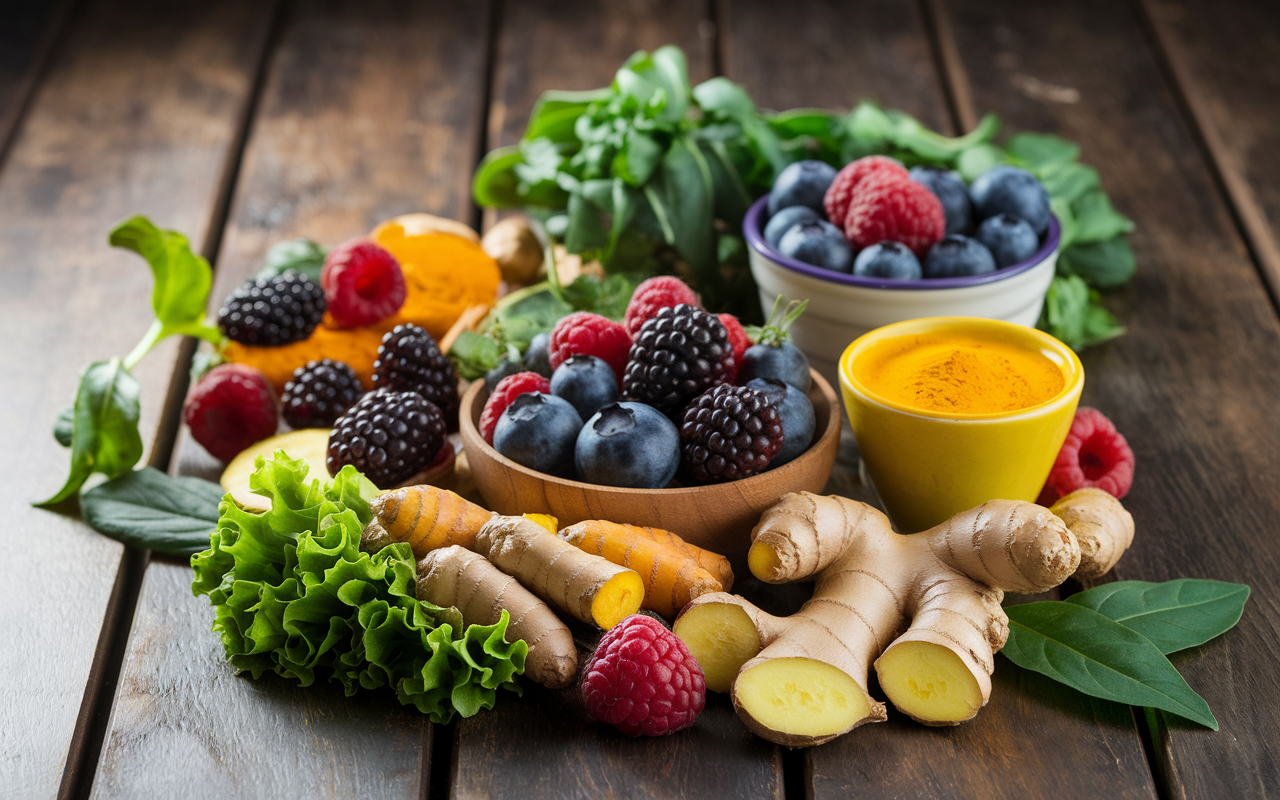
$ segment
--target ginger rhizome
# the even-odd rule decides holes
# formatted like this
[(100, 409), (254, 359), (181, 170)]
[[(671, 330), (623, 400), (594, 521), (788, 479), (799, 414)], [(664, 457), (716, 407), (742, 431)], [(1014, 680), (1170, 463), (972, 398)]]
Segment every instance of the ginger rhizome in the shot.
[[(710, 690), (731, 690), (734, 706), (746, 725), (763, 738), (788, 746), (818, 745), (864, 723), (886, 720), (886, 707), (867, 692), (867, 675), (874, 663), (881, 688), (897, 709), (928, 725), (953, 725), (973, 717), (989, 698), (995, 653), (1005, 644), (1009, 624), (1000, 604), (1006, 591), (1037, 594), (1057, 586), (1081, 567), (1081, 547), (1061, 517), (1032, 503), (994, 500), (957, 515), (935, 528), (915, 535), (894, 534), (886, 516), (870, 506), (844, 498), (790, 493), (765, 513), (753, 533), (748, 565), (759, 579), (775, 584), (816, 578), (814, 596), (791, 617), (770, 616), (739, 596), (715, 592), (694, 599), (673, 628), (702, 665)], [(1067, 519), (1089, 519), (1105, 562), (1132, 539), (1132, 520), (1114, 497), (1075, 493), (1054, 508)], [(1094, 575), (1103, 565), (1090, 560), (1085, 567)]]
[(533, 680), (550, 688), (564, 688), (572, 683), (577, 669), (577, 653), (571, 632), (546, 604), (482, 556), (456, 545), (452, 545), (431, 551), (417, 562), (417, 599), (443, 607), (456, 607), (462, 615), (465, 624), (492, 625), (499, 620), (504, 609), (509, 613), (507, 637), (513, 641), (522, 639), (528, 646), (524, 672)]
[[(635, 570), (644, 581), (645, 599), (642, 607), (671, 619), (694, 598), (703, 594), (728, 590), (732, 582), (732, 573), (726, 558), (688, 544), (674, 534), (667, 531), (599, 520), (590, 520), (573, 525), (559, 532), (559, 537), (585, 552), (600, 556), (615, 564)], [(703, 567), (703, 561), (717, 570), (714, 574)]]
[(416, 485), (383, 493), (375, 499), (371, 506), (379, 524), (394, 541), (408, 542), (416, 558), (422, 558), (435, 549), (455, 544), (471, 550), (476, 534), (494, 514), (450, 491), (426, 485)]
[(638, 611), (644, 599), (644, 585), (638, 573), (576, 548), (532, 520), (520, 517), (493, 516), (475, 536), (473, 549), (555, 608), (582, 621), (608, 630), (626, 617)]

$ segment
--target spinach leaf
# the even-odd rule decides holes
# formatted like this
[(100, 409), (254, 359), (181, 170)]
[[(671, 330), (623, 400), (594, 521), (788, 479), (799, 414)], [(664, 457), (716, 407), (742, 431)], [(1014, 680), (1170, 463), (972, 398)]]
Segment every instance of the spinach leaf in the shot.
[(1095, 189), (1082, 195), (1071, 204), (1077, 226), (1075, 237), (1077, 243), (1101, 242), (1132, 231), (1134, 227), (1132, 222), (1115, 211), (1106, 193)]
[(271, 278), (290, 270), (303, 274), (318, 284), (325, 258), (328, 252), (326, 248), (307, 238), (298, 238), (276, 243), (267, 252), (263, 266), (255, 276), (257, 278)]
[(1076, 161), (1080, 153), (1080, 146), (1053, 135), (1026, 132), (1017, 134), (1010, 138), (1006, 145), (1007, 153), (1030, 167), (1038, 167), (1050, 164), (1063, 164)]
[(715, 286), (714, 200), (710, 170), (698, 147), (687, 137), (681, 137), (672, 146), (664, 158), (660, 168), (644, 191), (659, 222), (666, 242), (675, 248), (697, 276), (701, 285)]
[(562, 290), (563, 297), (575, 310), (592, 312), (619, 321), (625, 316), (626, 308), (639, 281), (636, 277), (620, 273), (616, 273), (600, 278), (588, 275), (580, 276)]
[(1202, 644), (1226, 632), (1238, 622), (1251, 589), (1246, 585), (1209, 580), (1180, 579), (1161, 583), (1138, 581), (1121, 581), (1103, 585), (1071, 596), (1065, 602), (1091, 609), (1143, 635), (1166, 654)]
[(585, 113), (591, 104), (608, 101), (612, 92), (609, 88), (587, 91), (572, 91), (552, 90), (544, 92), (535, 104), (523, 138), (527, 140), (542, 138), (555, 143), (570, 143), (576, 138), (574, 128), (578, 117)]
[(139, 385), (118, 357), (110, 360), (91, 364), (82, 375), (74, 407), (74, 429), (71, 446), (71, 461), (69, 474), (62, 488), (50, 498), (35, 505), (44, 506), (56, 504), (76, 494), (93, 472), (101, 473), (113, 478), (130, 471), (142, 456), (143, 446), (137, 426), (139, 417)]
[(1057, 275), (1053, 279), (1046, 295), (1039, 322), (1037, 326), (1077, 350), (1122, 334), (1124, 330), (1109, 311), (1101, 305), (1101, 299), (1097, 292), (1091, 291), (1083, 279), (1074, 275)]
[[(1104, 289), (1122, 286), (1131, 278), (1136, 268), (1136, 261), (1128, 243), (1121, 235), (1102, 242), (1075, 243), (1060, 254), (1059, 271), (1071, 275), (1078, 275), (1091, 286)], [(1078, 229), (1076, 235), (1078, 241), (1080, 235)]]
[(81, 499), (81, 508), (85, 521), (97, 531), (132, 546), (178, 556), (187, 556), (209, 548), (211, 534), (218, 526), (218, 509), (225, 493), (218, 484), (191, 477), (173, 478), (150, 466), (124, 474), (87, 491)]
[(966, 149), (957, 156), (956, 166), (961, 175), (967, 182), (971, 182), (983, 173), (1000, 164), (1007, 162), (1007, 157), (1002, 149), (995, 145), (988, 143), (981, 143)]
[(55, 440), (63, 447), (71, 447), (73, 442), (74, 428), (74, 406), (67, 406), (60, 410), (54, 424), (53, 433)]
[(1140, 634), (1090, 608), (1060, 601), (1046, 601), (1006, 607), (1010, 623), (1008, 642), (1001, 652), (1018, 666), (1041, 673), (1088, 695), (1136, 706), (1158, 708), (1217, 730), (1218, 724), (1206, 702), (1193, 691), (1157, 646)]
[(497, 367), (506, 351), (492, 338), (470, 330), (463, 330), (457, 338), (448, 354), (458, 373), (463, 379), (476, 380), (484, 377), (487, 372)]
[(1039, 179), (1051, 198), (1069, 203), (1073, 202), (1087, 192), (1099, 188), (1100, 182), (1099, 175), (1095, 169), (1075, 162), (1065, 163), (1052, 162), (1032, 169), (1033, 174)]
[(523, 156), (518, 146), (508, 146), (494, 149), (485, 155), (477, 169), (472, 182), (472, 193), (477, 204), (487, 207), (504, 208), (518, 207), (525, 203), (526, 199), (520, 188), (520, 180), (515, 170), (516, 165), (523, 163)]

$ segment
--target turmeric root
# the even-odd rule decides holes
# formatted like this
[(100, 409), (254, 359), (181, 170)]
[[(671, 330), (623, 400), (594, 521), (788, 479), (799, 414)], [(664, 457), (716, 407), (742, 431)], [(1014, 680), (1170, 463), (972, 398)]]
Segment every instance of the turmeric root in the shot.
[[(972, 718), (989, 698), (995, 653), (1006, 641), (1009, 623), (1000, 605), (1005, 591), (1044, 592), (1072, 575), (1081, 563), (1080, 545), (1062, 519), (1032, 503), (996, 500), (959, 514), (933, 529), (907, 537), (893, 532), (886, 516), (869, 506), (843, 498), (790, 493), (763, 515), (747, 558), (753, 575), (771, 584), (817, 577), (813, 598), (793, 617), (773, 617), (738, 596), (711, 593), (692, 600), (673, 628), (702, 665), (709, 688), (730, 688), (735, 709), (750, 729), (770, 741), (792, 747), (820, 744), (864, 723), (886, 720), (886, 708), (867, 693), (867, 674), (874, 663), (881, 688), (897, 709), (928, 725), (949, 725)], [(1096, 506), (1099, 538), (1124, 532), (1124, 525), (1114, 523), (1123, 508), (1101, 510)]]
[(667, 532), (600, 520), (580, 522), (559, 532), (559, 537), (585, 552), (600, 556), (617, 565), (634, 569), (644, 581), (645, 597), (642, 607), (671, 619), (695, 597), (706, 593), (724, 591), (726, 587), (687, 553), (660, 543), (654, 534), (662, 534), (683, 544), (682, 540)]
[(689, 543), (674, 533), (662, 529), (647, 527), (636, 527), (639, 533), (668, 548), (693, 559), (720, 583), (724, 591), (728, 591), (732, 588), (734, 577), (729, 559), (721, 554), (706, 550)]
[(399, 489), (381, 494), (371, 505), (378, 521), (392, 539), (409, 543), (416, 558), (422, 558), (434, 549), (456, 544), (472, 550), (475, 536), (493, 513), (449, 491), (426, 485), (419, 485)]
[(577, 653), (570, 631), (547, 605), (480, 555), (455, 545), (433, 550), (417, 562), (417, 595), (419, 599), (444, 607), (458, 607), (465, 624), (491, 625), (498, 622), (504, 609), (509, 613), (508, 640), (524, 640), (529, 647), (525, 665), (525, 674), (538, 683), (551, 688), (564, 688), (572, 683), (577, 669)]
[(579, 550), (533, 521), (522, 517), (494, 516), (481, 529), (474, 539), (474, 549), (556, 609), (585, 622), (607, 630), (638, 610), (644, 598), (644, 584), (637, 572), (613, 564), (605, 559)]

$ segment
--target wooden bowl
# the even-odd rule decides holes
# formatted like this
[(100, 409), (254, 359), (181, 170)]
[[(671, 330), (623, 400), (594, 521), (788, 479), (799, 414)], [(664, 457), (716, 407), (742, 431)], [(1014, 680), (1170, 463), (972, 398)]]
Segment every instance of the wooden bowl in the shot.
[(460, 410), (460, 432), (472, 475), (488, 508), (502, 514), (542, 513), (556, 516), (562, 527), (593, 518), (666, 529), (703, 548), (734, 557), (742, 557), (750, 547), (750, 533), (764, 511), (786, 493), (800, 491), (821, 492), (829, 477), (837, 454), (840, 431), (840, 404), (832, 386), (815, 371), (811, 371), (813, 382), (808, 395), (814, 407), (816, 421), (814, 442), (805, 453), (783, 466), (746, 479), (715, 485), (657, 489), (638, 489), (610, 487), (554, 477), (527, 468), (501, 455), (482, 438), (477, 425), (488, 393), (482, 380), (476, 381), (462, 396)]

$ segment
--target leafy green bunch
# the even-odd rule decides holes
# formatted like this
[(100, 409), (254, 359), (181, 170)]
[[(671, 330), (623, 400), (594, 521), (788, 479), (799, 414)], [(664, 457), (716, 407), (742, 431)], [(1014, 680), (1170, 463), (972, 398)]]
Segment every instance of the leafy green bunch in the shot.
[(194, 594), (208, 596), (216, 613), (213, 629), (220, 634), (228, 661), (255, 678), (272, 671), (305, 687), (324, 675), (341, 684), (349, 697), (361, 688), (392, 687), (403, 704), (412, 705), (438, 723), (448, 723), (456, 713), (466, 717), (493, 706), (499, 688), (520, 692), (514, 676), (522, 674), (528, 647), (524, 641), (506, 642), (507, 613), (494, 626), (464, 625), (459, 611), (416, 600), (416, 566), (408, 543), (394, 543), (371, 555), (360, 550), (361, 533), (373, 516), (369, 504), (377, 488), (352, 467), (346, 465), (330, 483), (306, 479), (308, 465), (278, 449), (271, 461), (259, 456), (249, 487), (271, 500), (271, 509), (263, 514), (245, 510), (227, 496), (220, 504), (218, 523), (207, 550), (192, 556)]

